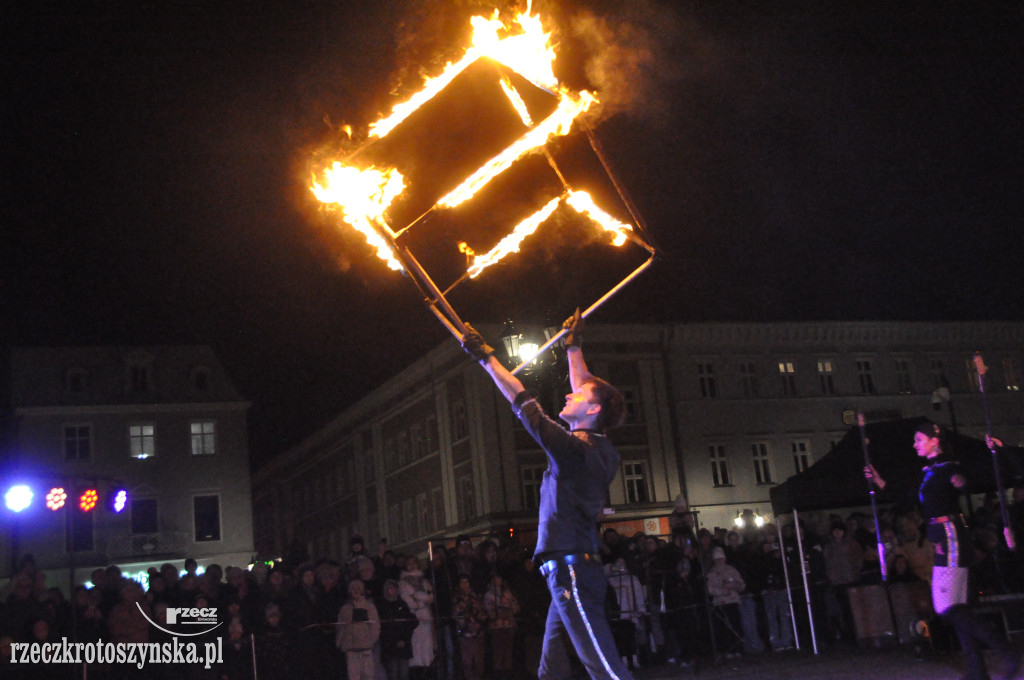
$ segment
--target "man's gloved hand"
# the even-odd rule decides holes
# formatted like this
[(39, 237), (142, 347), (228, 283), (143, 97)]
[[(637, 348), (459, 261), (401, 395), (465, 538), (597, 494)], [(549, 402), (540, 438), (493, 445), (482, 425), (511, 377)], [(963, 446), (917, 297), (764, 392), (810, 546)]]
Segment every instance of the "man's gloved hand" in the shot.
[(486, 343), (482, 335), (468, 324), (466, 324), (466, 332), (463, 337), (461, 342), (463, 350), (479, 362), (486, 362), (490, 356), (494, 354), (495, 350)]
[(565, 347), (581, 347), (584, 324), (584, 320), (578, 307), (577, 307), (573, 315), (566, 319), (562, 326), (567, 332), (563, 338)]

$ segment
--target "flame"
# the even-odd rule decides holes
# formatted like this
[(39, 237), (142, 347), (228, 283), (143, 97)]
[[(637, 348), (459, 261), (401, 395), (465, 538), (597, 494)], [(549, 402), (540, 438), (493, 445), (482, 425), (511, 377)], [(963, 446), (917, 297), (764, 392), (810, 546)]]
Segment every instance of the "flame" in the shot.
[(556, 197), (550, 201), (542, 208), (522, 221), (492, 249), (485, 254), (474, 256), (473, 262), (467, 271), (470, 278), (475, 278), (486, 268), (512, 253), (518, 252), (520, 245), (525, 238), (534, 233), (541, 223), (545, 221), (559, 205), (562, 197)]
[(522, 156), (543, 146), (549, 138), (555, 135), (564, 135), (568, 133), (574, 120), (595, 102), (596, 98), (588, 92), (582, 91), (576, 99), (567, 92), (564, 93), (556, 110), (539, 124), (530, 130), (518, 140), (483, 165), (461, 184), (448, 194), (439, 200), (437, 204), (442, 207), (454, 207), (471, 198), (495, 177), (503, 172)]
[(552, 214), (559, 204), (563, 202), (590, 219), (612, 234), (612, 245), (622, 246), (628, 238), (627, 233), (632, 231), (632, 227), (619, 221), (598, 207), (586, 191), (569, 191), (567, 194), (553, 199), (542, 208), (522, 221), (492, 249), (483, 255), (478, 255), (465, 243), (459, 243), (459, 250), (474, 258), (467, 271), (469, 278), (476, 278), (483, 270), (496, 263), (508, 255), (519, 251), (522, 242), (536, 231), (539, 226)]
[[(554, 136), (568, 134), (575, 120), (597, 101), (594, 95), (585, 91), (574, 93), (559, 85), (552, 68), (555, 55), (550, 43), (550, 34), (544, 32), (539, 16), (529, 15), (529, 9), (514, 18), (520, 29), (514, 33), (499, 20), (497, 11), (489, 18), (477, 16), (471, 19), (473, 30), (472, 44), (460, 60), (448, 64), (440, 75), (425, 81), (423, 88), (406, 101), (395, 106), (388, 116), (370, 126), (370, 136), (381, 138), (440, 92), (471, 64), (483, 57), (490, 58), (508, 67), (533, 84), (553, 94), (558, 101), (555, 111), (535, 125), (521, 96), (507, 78), (501, 78), (501, 87), (528, 129), (519, 139), (484, 164), (452, 191), (437, 202), (436, 207), (454, 207), (470, 199), (492, 180), (525, 155), (541, 148)], [(395, 169), (358, 169), (335, 161), (324, 173), (324, 183), (313, 182), (312, 190), (320, 201), (339, 206), (344, 220), (361, 232), (392, 270), (404, 270), (384, 233), (396, 238), (385, 220), (385, 212), (405, 186), (402, 175)], [(460, 250), (473, 260), (468, 273), (472, 279), (490, 265), (519, 250), (520, 245), (563, 201), (613, 234), (613, 243), (618, 246), (625, 242), (630, 226), (619, 222), (596, 206), (587, 193), (571, 191), (566, 195), (554, 198), (538, 211), (521, 222), (488, 253), (479, 255), (460, 243)]]
[(321, 184), (314, 180), (312, 190), (321, 202), (338, 205), (346, 222), (365, 235), (369, 244), (376, 248), (377, 255), (386, 261), (390, 269), (398, 271), (404, 270), (391, 248), (377, 229), (388, 229), (383, 215), (394, 199), (405, 187), (402, 175), (396, 169), (380, 170), (373, 168), (360, 170), (336, 161), (324, 172), (325, 184)]
[(604, 230), (613, 234), (612, 245), (617, 246), (623, 245), (628, 237), (626, 232), (632, 232), (632, 226), (619, 221), (598, 207), (586, 191), (571, 191), (566, 199), (566, 203), (582, 214), (586, 215), (593, 221), (600, 225)]
[(514, 18), (521, 28), (522, 32), (502, 38), (498, 36), (505, 28), (496, 10), (491, 18), (476, 16), (471, 19), (473, 30), (472, 45), (458, 62), (448, 64), (440, 75), (426, 80), (422, 89), (407, 100), (394, 106), (390, 115), (370, 126), (370, 136), (383, 137), (414, 112), (439, 93), (470, 65), (482, 57), (490, 58), (509, 67), (539, 87), (552, 91), (558, 86), (552, 67), (555, 55), (550, 43), (550, 34), (544, 32), (539, 17), (521, 13)]
[(533, 121), (524, 101), (519, 93), (510, 82), (508, 78), (503, 77), (500, 82), (502, 89), (505, 93), (513, 107), (520, 116), (525, 126), (528, 127), (533, 127)]

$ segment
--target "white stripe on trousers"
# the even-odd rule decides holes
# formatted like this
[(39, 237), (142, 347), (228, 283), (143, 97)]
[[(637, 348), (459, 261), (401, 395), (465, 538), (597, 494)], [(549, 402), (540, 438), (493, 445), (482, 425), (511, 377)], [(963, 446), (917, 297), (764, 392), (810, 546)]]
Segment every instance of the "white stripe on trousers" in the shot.
[(607, 673), (616, 680), (620, 678), (615, 674), (606, 658), (594, 633), (579, 596), (575, 571), (573, 565), (567, 564), (570, 573), (573, 596), (574, 601), (589, 635), (591, 641)]

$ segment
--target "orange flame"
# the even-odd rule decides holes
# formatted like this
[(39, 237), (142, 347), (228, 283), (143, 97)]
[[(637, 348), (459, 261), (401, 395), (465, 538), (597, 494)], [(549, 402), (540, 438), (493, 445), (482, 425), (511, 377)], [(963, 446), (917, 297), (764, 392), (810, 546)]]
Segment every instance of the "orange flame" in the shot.
[(468, 270), (469, 278), (475, 278), (486, 268), (512, 253), (518, 252), (520, 245), (525, 238), (534, 233), (539, 226), (549, 217), (558, 206), (562, 198), (556, 197), (550, 201), (542, 208), (521, 222), (493, 248), (483, 255), (475, 255), (472, 264)]
[(582, 214), (586, 215), (593, 221), (600, 225), (604, 230), (613, 234), (612, 245), (617, 246), (623, 245), (628, 238), (627, 233), (632, 231), (632, 226), (619, 221), (598, 207), (586, 191), (571, 191), (566, 199), (566, 203)]
[(385, 260), (390, 268), (397, 271), (403, 270), (393, 251), (377, 229), (384, 229), (390, 231), (384, 219), (384, 213), (394, 199), (404, 188), (403, 176), (396, 170), (390, 169), (383, 171), (373, 168), (359, 170), (336, 161), (325, 172), (325, 185), (314, 180), (312, 190), (321, 202), (338, 205), (346, 222), (364, 234), (369, 244), (376, 248), (378, 256)]
[(370, 126), (370, 136), (383, 137), (414, 112), (439, 93), (470, 65), (482, 57), (488, 57), (509, 67), (539, 87), (552, 90), (558, 85), (551, 66), (555, 56), (549, 42), (550, 34), (544, 32), (539, 17), (526, 14), (518, 14), (515, 19), (523, 32), (500, 39), (498, 34), (506, 28), (495, 11), (491, 19), (477, 16), (470, 19), (473, 30), (472, 45), (458, 62), (448, 64), (440, 75), (426, 80), (422, 89), (406, 101), (394, 106), (390, 115)]
[(487, 162), (456, 188), (437, 202), (440, 207), (454, 207), (471, 198), (493, 179), (507, 169), (522, 156), (543, 146), (551, 136), (568, 134), (574, 120), (597, 100), (589, 93), (584, 91), (579, 93), (579, 98), (575, 99), (565, 92), (554, 112), (518, 140)]

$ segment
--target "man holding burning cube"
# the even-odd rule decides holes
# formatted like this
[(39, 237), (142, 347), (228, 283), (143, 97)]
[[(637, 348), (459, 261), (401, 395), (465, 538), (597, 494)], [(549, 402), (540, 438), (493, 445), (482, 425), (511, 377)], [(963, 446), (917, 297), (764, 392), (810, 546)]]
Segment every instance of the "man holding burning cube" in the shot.
[(502, 394), (512, 404), (522, 424), (547, 454), (548, 464), (541, 487), (537, 546), (534, 554), (553, 598), (548, 613), (538, 678), (542, 680), (560, 680), (571, 677), (569, 658), (562, 634), (567, 635), (592, 679), (633, 680), (618, 654), (604, 608), (607, 580), (598, 551), (599, 539), (597, 524), (610, 484), (619, 469), (620, 457), (604, 431), (620, 423), (624, 414), (623, 396), (616, 388), (589, 372), (580, 349), (583, 320), (578, 310), (564, 324), (571, 390), (559, 416), (569, 427), (568, 431), (545, 414), (538, 402), (524, 388), (521, 382), (494, 357), (494, 350), (469, 325), (462, 341), (463, 348), (484, 367)]

